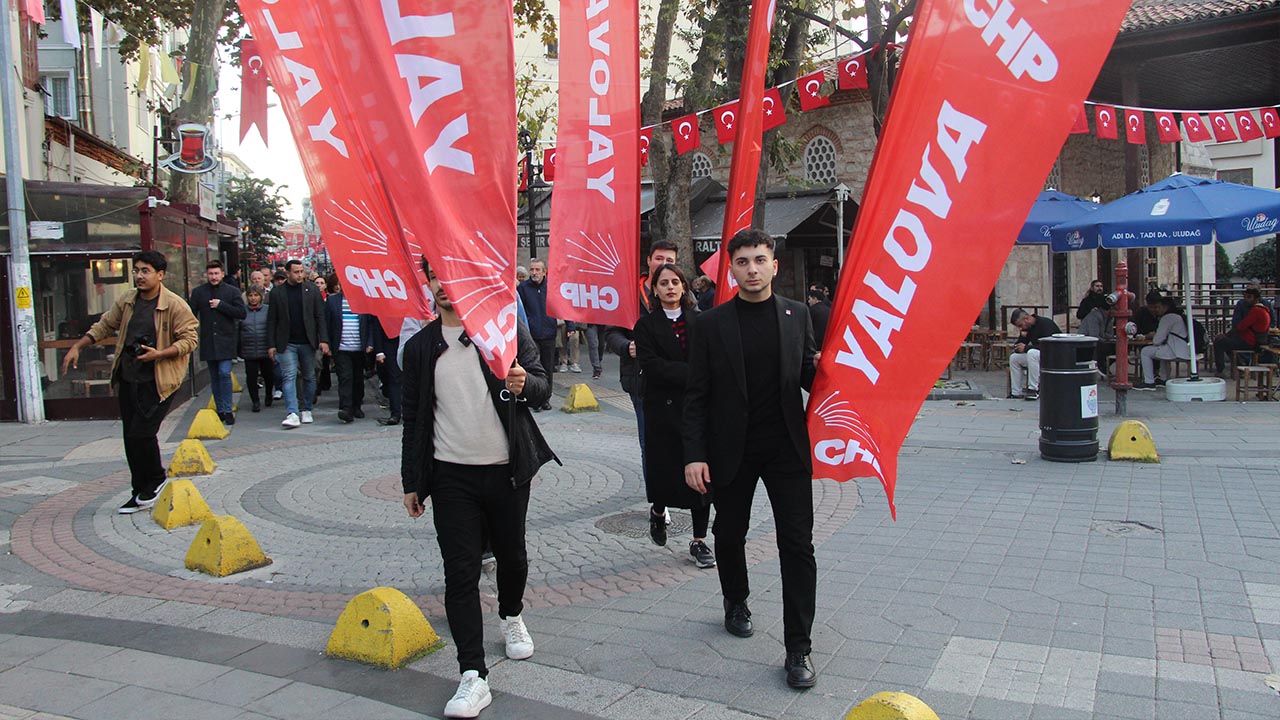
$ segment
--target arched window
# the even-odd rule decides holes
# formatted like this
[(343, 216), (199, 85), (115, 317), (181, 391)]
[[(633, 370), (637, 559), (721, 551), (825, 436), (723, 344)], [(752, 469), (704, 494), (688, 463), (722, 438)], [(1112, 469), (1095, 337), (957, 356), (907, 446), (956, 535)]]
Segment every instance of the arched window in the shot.
[(703, 177), (710, 177), (712, 173), (713, 165), (709, 156), (701, 152), (696, 152), (692, 158), (692, 168), (691, 177), (695, 179)]
[(807, 181), (817, 184), (829, 184), (838, 182), (837, 167), (837, 152), (835, 146), (830, 139), (820, 135), (811, 139), (804, 149), (804, 174)]

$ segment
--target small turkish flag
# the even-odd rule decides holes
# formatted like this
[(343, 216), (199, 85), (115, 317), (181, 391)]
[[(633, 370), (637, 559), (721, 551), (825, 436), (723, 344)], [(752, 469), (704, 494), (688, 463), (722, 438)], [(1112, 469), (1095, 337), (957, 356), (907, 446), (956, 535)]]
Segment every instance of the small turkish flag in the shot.
[(1115, 109), (1109, 106), (1097, 106), (1095, 109), (1095, 118), (1096, 136), (1101, 139), (1109, 139), (1114, 140), (1118, 139), (1118, 134)]
[(554, 181), (555, 175), (556, 148), (547, 148), (543, 154), (543, 177), (546, 181), (550, 182)]
[(1074, 123), (1069, 134), (1087, 134), (1089, 131), (1087, 116), (1083, 102), (1074, 109), (1075, 115)]
[(649, 153), (653, 132), (653, 126), (648, 126), (641, 129), (638, 142), (639, 154), (639, 158), (641, 167), (647, 167), (649, 160)]
[(722, 145), (734, 141), (737, 130), (737, 117), (740, 103), (739, 99), (716, 107), (713, 111), (718, 142)]
[(693, 113), (672, 121), (671, 126), (677, 153), (682, 155), (700, 146), (699, 121), (697, 114)]
[(1156, 120), (1158, 136), (1161, 143), (1171, 143), (1181, 141), (1181, 134), (1178, 128), (1177, 122), (1172, 112), (1155, 112), (1154, 115)]
[(525, 191), (528, 186), (528, 180), (527, 165), (525, 157), (521, 157), (517, 166), (519, 181), (518, 191)]
[(1225, 113), (1218, 112), (1209, 114), (1209, 119), (1215, 140), (1220, 143), (1224, 142), (1235, 141), (1238, 137), (1235, 131)]
[(820, 69), (798, 79), (796, 86), (799, 93), (799, 99), (801, 110), (806, 111), (830, 105), (831, 101), (829, 96), (821, 94), (822, 86), (825, 80), (825, 71)]
[(1130, 110), (1126, 109), (1125, 114), (1126, 136), (1128, 142), (1132, 144), (1146, 144), (1145, 118), (1141, 111)]
[(1212, 136), (1209, 130), (1198, 113), (1183, 113), (1182, 118), (1187, 140), (1191, 142), (1203, 142), (1211, 140)]
[(778, 88), (774, 87), (766, 90), (763, 99), (763, 124), (762, 131), (768, 131), (785, 123), (787, 119)]
[(1243, 141), (1258, 139), (1263, 137), (1263, 132), (1253, 117), (1251, 112), (1246, 110), (1237, 112), (1235, 117), (1239, 133), (1240, 140)]
[(1264, 136), (1269, 139), (1280, 137), (1280, 109), (1276, 108), (1265, 108), (1260, 111), (1261, 119), (1261, 126)]
[(838, 65), (838, 88), (842, 90), (867, 89), (869, 86), (865, 63), (865, 54), (848, 60), (840, 61)]

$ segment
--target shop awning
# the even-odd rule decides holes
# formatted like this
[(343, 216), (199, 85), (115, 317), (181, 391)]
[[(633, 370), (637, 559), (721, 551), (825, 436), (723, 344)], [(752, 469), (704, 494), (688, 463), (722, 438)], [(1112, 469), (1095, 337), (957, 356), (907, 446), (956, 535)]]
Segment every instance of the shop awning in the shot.
[[(150, 190), (145, 187), (127, 187), (27, 180), (25, 184), (27, 218), (29, 222), (48, 222), (61, 223), (63, 236), (59, 239), (42, 239), (34, 236), (28, 241), (31, 253), (86, 253), (141, 249), (141, 233), (139, 207), (145, 202)], [(0, 253), (7, 253), (10, 249), (7, 213), (0, 213)], [(0, 186), (0, 195), (7, 204), (7, 195)]]

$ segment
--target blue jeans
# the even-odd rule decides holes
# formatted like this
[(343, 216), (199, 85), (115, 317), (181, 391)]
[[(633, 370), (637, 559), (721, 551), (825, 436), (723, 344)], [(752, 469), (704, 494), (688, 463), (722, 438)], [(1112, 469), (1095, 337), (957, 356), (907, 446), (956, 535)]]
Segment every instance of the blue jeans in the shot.
[(300, 375), (303, 382), (302, 411), (311, 411), (316, 392), (315, 357), (316, 350), (308, 344), (289, 343), (285, 351), (277, 355), (280, 364), (282, 376), (282, 387), (287, 413), (299, 413), (299, 399), (297, 389), (297, 381)]
[(232, 360), (220, 360), (206, 361), (210, 377), (210, 388), (215, 401), (216, 411), (220, 414), (231, 413), (233, 408), (233, 388), (231, 376)]

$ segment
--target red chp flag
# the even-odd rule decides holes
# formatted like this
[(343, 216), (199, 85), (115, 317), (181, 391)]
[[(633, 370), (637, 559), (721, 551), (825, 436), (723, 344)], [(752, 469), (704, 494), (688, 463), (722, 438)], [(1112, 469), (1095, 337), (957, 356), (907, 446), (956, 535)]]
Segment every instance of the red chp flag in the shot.
[[(720, 249), (703, 264), (702, 271), (716, 279), (716, 304), (728, 301), (737, 291), (729, 271), (729, 256), (725, 251), (729, 241), (738, 231), (751, 227), (766, 119), (766, 95), (764, 84), (775, 5), (773, 0), (753, 0), (752, 4), (740, 90), (737, 133), (733, 149)], [(773, 108), (780, 113), (781, 101), (773, 98)]]
[(682, 155), (699, 147), (701, 142), (699, 131), (699, 118), (695, 112), (672, 121), (671, 128), (677, 153)]
[(1144, 114), (1140, 111), (1134, 110), (1125, 110), (1126, 140), (1132, 144), (1146, 144), (1146, 134)]
[(312, 195), (315, 212), (330, 257), (342, 280), (345, 296), (355, 312), (376, 314), (379, 318), (425, 317), (428, 310), (418, 258), (422, 250), (400, 228), (374, 164), (368, 132), (337, 90), (340, 75), (326, 53), (318, 14), (310, 0), (241, 0), (240, 9), (256, 38), (257, 52), (286, 114)]
[(1177, 122), (1173, 114), (1169, 112), (1155, 112), (1154, 115), (1156, 121), (1158, 136), (1161, 143), (1171, 143), (1181, 141), (1181, 136)]
[(1225, 113), (1219, 112), (1209, 113), (1210, 126), (1213, 132), (1214, 138), (1219, 143), (1238, 140), (1235, 130), (1231, 125), (1230, 121)]
[(821, 93), (822, 86), (825, 80), (825, 70), (819, 70), (798, 79), (796, 84), (799, 94), (801, 110), (806, 111), (830, 105), (831, 101), (830, 97)]
[(736, 136), (737, 120), (737, 114), (739, 107), (739, 101), (735, 100), (717, 107), (712, 112), (714, 117), (718, 143), (722, 145), (732, 142)]
[(842, 90), (868, 89), (869, 85), (865, 62), (866, 55), (864, 54), (838, 63), (838, 88)]
[(517, 163), (512, 3), (502, 0), (475, 0), (464, 5), (448, 0), (416, 0), (412, 3), (372, 0), (312, 0), (321, 19), (322, 42), (344, 79), (337, 88), (377, 142), (377, 176), (392, 201), (397, 220), (420, 245), (458, 313), (467, 333), (496, 377), (504, 378), (516, 355), (517, 314), (515, 292), (516, 196), (509, 172)]
[(1274, 108), (1264, 108), (1260, 112), (1262, 130), (1265, 137), (1269, 139), (1280, 137), (1280, 109)]
[(1212, 136), (1208, 128), (1204, 123), (1200, 115), (1196, 113), (1183, 113), (1182, 118), (1188, 142), (1203, 142), (1211, 140)]
[(1239, 132), (1240, 141), (1247, 141), (1262, 138), (1263, 134), (1262, 130), (1254, 119), (1250, 111), (1240, 111), (1234, 114)]
[(554, 189), (549, 234), (548, 313), (554, 317), (578, 322), (633, 327), (639, 313), (639, 300), (634, 283), (638, 273), (640, 168), (638, 164), (639, 94), (638, 0), (562, 0), (560, 19), (561, 70), (559, 80), (557, 151), (566, 156)]
[(1129, 0), (1079, 0), (1073, 3), (1019, 3), (1014, 13), (988, 11), (985, 4), (922, 0), (872, 168), (833, 308), (809, 405), (808, 424), (816, 476), (843, 480), (874, 475), (883, 483), (893, 513), (898, 451), (922, 403), (983, 306), (1073, 122), (1072, 112), (1090, 89), (1129, 6)]
[(1109, 106), (1097, 106), (1095, 109), (1095, 118), (1096, 136), (1101, 139), (1118, 139), (1115, 109)]
[(267, 144), (267, 80), (265, 67), (255, 39), (247, 38), (240, 41), (242, 75), (241, 92), (240, 142), (242, 143), (252, 127), (257, 126), (264, 143)]

